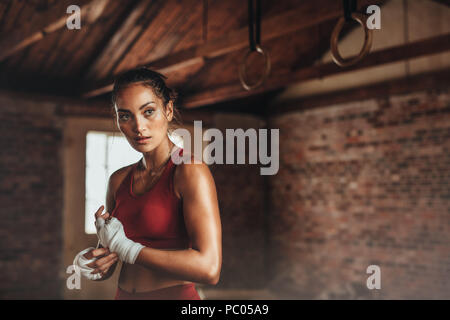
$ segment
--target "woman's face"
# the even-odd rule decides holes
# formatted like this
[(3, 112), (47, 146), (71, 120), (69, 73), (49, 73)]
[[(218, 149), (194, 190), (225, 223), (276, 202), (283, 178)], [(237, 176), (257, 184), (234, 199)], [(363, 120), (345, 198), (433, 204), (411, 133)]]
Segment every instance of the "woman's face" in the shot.
[[(152, 88), (139, 84), (133, 84), (122, 88), (118, 95), (115, 107), (117, 124), (120, 130), (134, 149), (142, 153), (151, 151), (161, 144), (162, 141), (167, 138), (167, 133), (168, 125), (173, 116), (173, 104), (171, 100), (164, 109), (163, 100), (155, 95)], [(138, 141), (137, 137), (147, 137), (148, 139)]]

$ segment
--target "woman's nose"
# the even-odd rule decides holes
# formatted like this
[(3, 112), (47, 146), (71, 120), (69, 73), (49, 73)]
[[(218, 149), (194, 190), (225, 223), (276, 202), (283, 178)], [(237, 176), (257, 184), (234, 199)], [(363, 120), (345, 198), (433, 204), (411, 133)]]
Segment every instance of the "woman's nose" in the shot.
[(134, 123), (134, 130), (136, 134), (140, 134), (144, 135), (145, 129), (144, 122), (143, 120), (136, 117), (136, 119)]

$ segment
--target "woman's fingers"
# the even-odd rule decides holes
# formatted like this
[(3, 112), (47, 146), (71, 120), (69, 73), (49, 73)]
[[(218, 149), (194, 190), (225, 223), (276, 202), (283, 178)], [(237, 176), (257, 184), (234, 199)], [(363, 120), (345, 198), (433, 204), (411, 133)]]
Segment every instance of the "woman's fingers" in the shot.
[(90, 273), (94, 274), (99, 273), (105, 274), (110, 267), (119, 260), (117, 254), (113, 253), (109, 255), (94, 262), (95, 266), (92, 267), (96, 269)]
[(104, 208), (103, 204), (96, 212), (95, 215), (95, 219), (96, 221), (99, 217), (105, 220), (107, 220), (110, 216), (108, 212), (104, 212), (106, 213), (102, 214)]
[(104, 255), (110, 254), (110, 252), (108, 248), (97, 248), (99, 249), (94, 249), (84, 254), (84, 257), (89, 260), (95, 257), (101, 256)]
[(101, 215), (103, 211), (104, 207), (102, 204), (99, 209), (96, 211), (95, 216), (96, 220), (100, 215), (101, 217)]
[[(84, 255), (85, 258), (90, 260), (91, 259), (101, 256), (108, 255), (110, 254), (110, 252), (108, 248), (97, 248), (99, 249), (94, 249), (90, 251), (85, 254)], [(95, 261), (88, 264), (86, 265), (89, 267), (94, 267), (94, 265)]]
[(108, 271), (111, 266), (115, 263), (116, 263), (116, 261), (112, 261), (107, 264), (109, 265), (104, 265), (104, 266), (92, 272), (92, 274), (95, 274), (100, 273), (102, 277), (107, 274)]
[(107, 220), (109, 217), (110, 216), (108, 212), (107, 212), (101, 216), (103, 219)]
[(110, 253), (109, 249), (107, 248), (102, 248), (104, 247), (100, 248), (99, 248), (92, 250), (93, 256), (93, 257), (97, 257), (105, 255), (109, 255)]
[(93, 252), (94, 250), (95, 249), (91, 250), (83, 255), (84, 257), (85, 258), (89, 260), (93, 258)]
[(93, 268), (97, 268), (99, 267), (110, 260), (115, 258), (118, 255), (115, 253), (110, 253), (108, 250), (108, 252), (104, 254), (104, 256), (86, 265), (89, 267)]

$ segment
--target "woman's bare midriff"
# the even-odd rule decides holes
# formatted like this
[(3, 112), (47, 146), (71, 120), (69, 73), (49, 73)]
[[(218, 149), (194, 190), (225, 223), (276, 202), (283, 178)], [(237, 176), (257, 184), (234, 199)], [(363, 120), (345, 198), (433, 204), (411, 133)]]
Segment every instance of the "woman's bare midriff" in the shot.
[[(186, 281), (175, 278), (170, 274), (163, 271), (151, 269), (140, 265), (123, 263), (120, 273), (118, 285), (121, 289), (131, 293), (135, 293), (146, 292), (173, 286), (192, 283), (191, 281)], [(180, 249), (163, 249), (166, 250), (182, 250)]]

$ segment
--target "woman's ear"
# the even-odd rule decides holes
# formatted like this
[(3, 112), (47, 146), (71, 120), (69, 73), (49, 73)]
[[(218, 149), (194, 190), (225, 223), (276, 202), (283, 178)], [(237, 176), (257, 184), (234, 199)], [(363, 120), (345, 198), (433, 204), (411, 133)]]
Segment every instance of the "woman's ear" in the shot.
[(170, 123), (171, 120), (172, 122), (173, 116), (173, 100), (171, 100), (167, 103), (166, 110), (166, 117)]

